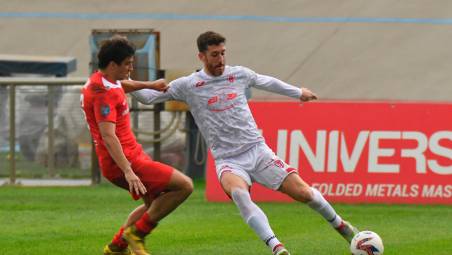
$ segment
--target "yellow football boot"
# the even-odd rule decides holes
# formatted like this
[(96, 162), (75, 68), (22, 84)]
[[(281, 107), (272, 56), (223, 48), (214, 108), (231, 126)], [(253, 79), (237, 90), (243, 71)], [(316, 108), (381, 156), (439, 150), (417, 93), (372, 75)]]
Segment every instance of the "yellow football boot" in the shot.
[(124, 230), (123, 237), (127, 242), (132, 251), (135, 255), (150, 255), (150, 253), (146, 250), (144, 241), (144, 237), (140, 236), (136, 231), (135, 226), (132, 225)]
[(104, 247), (103, 254), (106, 255), (136, 255), (127, 247), (126, 249), (119, 251), (112, 251), (108, 244)]

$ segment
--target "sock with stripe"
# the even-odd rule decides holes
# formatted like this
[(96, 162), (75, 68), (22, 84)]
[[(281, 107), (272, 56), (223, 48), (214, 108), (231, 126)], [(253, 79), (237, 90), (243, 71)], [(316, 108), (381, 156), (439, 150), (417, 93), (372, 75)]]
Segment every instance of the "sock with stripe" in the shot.
[(337, 228), (341, 225), (342, 221), (342, 218), (336, 213), (334, 209), (317, 189), (311, 187), (311, 189), (313, 196), (312, 201), (311, 201), (307, 203), (309, 207), (316, 211), (326, 219), (332, 227)]
[(117, 233), (114, 236), (110, 244), (109, 245), (110, 250), (114, 251), (115, 252), (124, 250), (128, 245), (127, 243), (122, 237), (124, 230), (124, 229), (122, 226)]
[(243, 219), (266, 244), (268, 246), (273, 250), (274, 250), (276, 246), (282, 243), (277, 239), (270, 226), (268, 219), (264, 213), (251, 199), (249, 192), (243, 189), (234, 189), (231, 193), (232, 198), (234, 202), (237, 206)]
[(149, 215), (146, 211), (141, 218), (135, 223), (136, 233), (143, 237), (149, 234), (157, 225), (157, 223), (149, 220)]

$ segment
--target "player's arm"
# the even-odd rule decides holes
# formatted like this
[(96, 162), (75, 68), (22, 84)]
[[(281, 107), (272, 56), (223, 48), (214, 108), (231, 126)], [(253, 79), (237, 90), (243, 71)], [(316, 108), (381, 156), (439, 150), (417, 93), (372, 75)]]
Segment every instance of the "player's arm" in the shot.
[(167, 91), (163, 92), (150, 89), (143, 89), (135, 91), (131, 93), (138, 101), (144, 104), (152, 104), (164, 102), (170, 100), (174, 100), (185, 101), (186, 94), (187, 90), (183, 88), (186, 84), (186, 80), (184, 76), (180, 78), (175, 80), (171, 82), (168, 86)]
[(129, 162), (125, 156), (118, 138), (115, 133), (116, 125), (115, 123), (105, 121), (98, 124), (101, 135), (105, 145), (110, 155), (118, 166), (123, 172), (126, 179), (129, 185), (130, 192), (134, 192), (137, 194), (146, 194), (146, 189), (140, 180), (133, 171)]
[(150, 89), (158, 91), (165, 91), (169, 88), (165, 79), (157, 79), (159, 80), (151, 81), (142, 81), (128, 80), (124, 80), (120, 81), (122, 87), (126, 93), (128, 93), (139, 90), (144, 89)]
[(279, 94), (298, 99), (303, 102), (309, 101), (317, 99), (317, 95), (310, 90), (306, 88), (299, 88), (284, 82), (276, 78), (267, 75), (255, 74), (254, 79), (254, 85), (256, 88)]

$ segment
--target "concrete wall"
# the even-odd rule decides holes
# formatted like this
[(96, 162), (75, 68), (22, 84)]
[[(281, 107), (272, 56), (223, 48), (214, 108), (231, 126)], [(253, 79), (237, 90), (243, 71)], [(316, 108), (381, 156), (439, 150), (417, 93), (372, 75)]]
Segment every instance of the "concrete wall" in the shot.
[[(193, 70), (200, 67), (196, 54), (195, 40), (198, 34), (207, 30), (215, 30), (227, 36), (227, 64), (248, 66), (258, 72), (278, 77), (292, 84), (307, 86), (317, 92), (323, 99), (370, 99), (452, 101), (452, 50), (452, 20), (452, 1), (446, 0), (427, 1), (423, 0), (374, 0), (289, 0), (285, 1), (257, 0), (242, 1), (234, 0), (191, 1), (187, 0), (139, 0), (129, 1), (107, 0), (74, 0), (70, 1), (52, 0), (20, 1), (0, 0), (0, 54), (63, 55), (77, 57), (78, 69), (74, 76), (88, 76), (89, 52), (88, 38), (92, 28), (154, 28), (162, 32), (162, 67), (166, 69), (178, 69)], [(279, 97), (260, 92), (253, 95), (257, 98), (273, 99)], [(101, 19), (97, 14), (108, 15)], [(302, 19), (310, 17), (317, 18), (313, 20)], [(395, 18), (389, 21), (380, 18)]]

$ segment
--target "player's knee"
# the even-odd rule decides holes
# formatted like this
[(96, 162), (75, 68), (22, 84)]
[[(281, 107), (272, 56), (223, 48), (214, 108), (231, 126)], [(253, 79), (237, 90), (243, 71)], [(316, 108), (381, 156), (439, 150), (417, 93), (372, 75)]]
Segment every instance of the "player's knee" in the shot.
[(193, 192), (194, 188), (193, 182), (191, 178), (188, 177), (187, 176), (181, 186), (181, 188), (187, 196), (191, 194)]
[[(234, 188), (231, 192), (231, 196), (234, 202), (239, 210), (242, 217), (245, 221), (248, 224), (252, 224), (256, 221), (256, 217), (259, 218), (266, 217), (261, 210), (251, 199), (250, 193), (246, 190), (242, 188)], [(261, 219), (257, 219), (258, 221)], [(264, 216), (259, 216), (262, 215)]]
[(231, 196), (234, 202), (239, 205), (242, 204), (242, 205), (251, 202), (251, 200), (249, 192), (244, 189), (240, 188), (233, 188), (231, 191)]
[(142, 198), (144, 202), (144, 207), (146, 208), (145, 210), (149, 208), (152, 203), (153, 200), (153, 196), (148, 193), (147, 194), (147, 195), (142, 196)]

